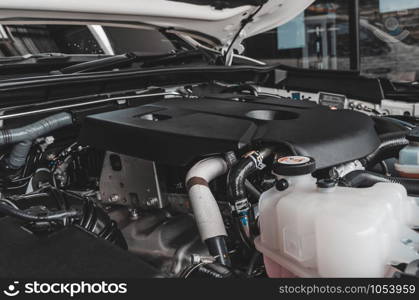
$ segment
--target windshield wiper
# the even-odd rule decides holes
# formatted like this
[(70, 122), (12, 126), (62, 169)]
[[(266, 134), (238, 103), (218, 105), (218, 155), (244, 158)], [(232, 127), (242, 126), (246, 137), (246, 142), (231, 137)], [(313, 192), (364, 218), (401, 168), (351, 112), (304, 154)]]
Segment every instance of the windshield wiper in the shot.
[(151, 67), (183, 61), (186, 59), (192, 59), (204, 56), (200, 50), (187, 50), (185, 51), (177, 51), (177, 52), (145, 54), (144, 53), (132, 52), (94, 60), (77, 64), (51, 72), (54, 74), (68, 74), (88, 72), (99, 71), (104, 70), (117, 69), (130, 66), (134, 63), (141, 63), (141, 67)]
[(36, 62), (50, 61), (63, 60), (68, 60), (73, 58), (82, 59), (96, 59), (105, 57), (109, 57), (109, 55), (99, 54), (73, 54), (55, 53), (50, 53), (28, 54), (20, 56), (0, 57), (0, 64), (23, 63), (27, 63), (31, 61)]
[(18, 62), (32, 59), (36, 59), (48, 57), (57, 57), (61, 58), (64, 57), (64, 54), (58, 53), (42, 53), (38, 54), (28, 54), (20, 56), (14, 56), (4, 57), (0, 57), (0, 62), (3, 63), (13, 62)]
[(133, 53), (125, 53), (127, 54), (116, 55), (108, 57), (98, 59), (73, 65), (53, 72), (59, 74), (69, 74), (96, 71), (100, 69), (106, 69), (119, 68), (128, 65), (132, 64), (139, 57)]

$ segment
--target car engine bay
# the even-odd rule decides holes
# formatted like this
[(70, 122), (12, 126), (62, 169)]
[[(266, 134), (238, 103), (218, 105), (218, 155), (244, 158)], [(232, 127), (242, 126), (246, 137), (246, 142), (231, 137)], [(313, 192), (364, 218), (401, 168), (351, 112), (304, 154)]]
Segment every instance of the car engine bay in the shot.
[(265, 92), (253, 85), (211, 81), (160, 88), (155, 87), (117, 95), (30, 110), (20, 107), (0, 116), (3, 125), (0, 131), (1, 158), (0, 241), (9, 246), (0, 249), (0, 268), (6, 270), (5, 277), (43, 276), (140, 277), (187, 278), (332, 277), (367, 277), (418, 276), (419, 242), (419, 141), (418, 120), (394, 116), (377, 115), (323, 105), (307, 100), (297, 100)]

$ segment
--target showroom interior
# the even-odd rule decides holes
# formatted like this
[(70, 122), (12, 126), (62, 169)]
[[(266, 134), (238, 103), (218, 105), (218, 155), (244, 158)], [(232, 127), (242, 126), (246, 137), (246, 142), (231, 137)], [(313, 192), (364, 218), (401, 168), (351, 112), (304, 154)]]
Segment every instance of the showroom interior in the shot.
[(246, 54), (259, 59), (281, 63), (296, 67), (329, 70), (358, 70), (364, 75), (388, 78), (395, 81), (406, 81), (411, 82), (416, 80), (417, 60), (419, 53), (419, 18), (418, 13), (419, 1), (411, 0), (339, 0), (335, 1), (317, 0), (303, 13), (290, 22), (276, 29), (249, 39), (246, 44)]

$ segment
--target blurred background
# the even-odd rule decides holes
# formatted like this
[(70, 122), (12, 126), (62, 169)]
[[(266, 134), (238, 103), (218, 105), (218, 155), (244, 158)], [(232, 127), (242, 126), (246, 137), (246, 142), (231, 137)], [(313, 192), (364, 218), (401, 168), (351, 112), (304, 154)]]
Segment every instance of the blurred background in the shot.
[(255, 37), (246, 40), (246, 55), (263, 60), (302, 68), (340, 70), (359, 70), (362, 74), (377, 77), (385, 77), (397, 81), (415, 81), (419, 70), (419, 0), (318, 0), (303, 13), (292, 21), (280, 27)]

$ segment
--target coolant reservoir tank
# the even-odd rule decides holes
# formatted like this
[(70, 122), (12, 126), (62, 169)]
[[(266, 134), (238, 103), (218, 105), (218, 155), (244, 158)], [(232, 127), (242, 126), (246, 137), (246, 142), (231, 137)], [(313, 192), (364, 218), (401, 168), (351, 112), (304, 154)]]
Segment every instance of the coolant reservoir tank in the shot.
[[(370, 188), (361, 189), (341, 187), (328, 183), (317, 186), (316, 181), (310, 174), (314, 169), (312, 159), (300, 157), (282, 158), (275, 163), (274, 170), (278, 181), (286, 180), (288, 184), (280, 184), (262, 194), (259, 206), (261, 235), (255, 239), (256, 248), (263, 253), (267, 272), (270, 277), (276, 277), (280, 274), (293, 274), (300, 277), (383, 277), (387, 275), (392, 263), (408, 263), (418, 258), (419, 234), (410, 228), (419, 225), (419, 220), (415, 219), (418, 215), (419, 209), (415, 199), (408, 197), (405, 188), (399, 184), (387, 183), (380, 183)], [(298, 166), (293, 173), (291, 165)]]
[(399, 156), (399, 161), (395, 165), (396, 170), (399, 172), (400, 176), (410, 178), (419, 178), (419, 126), (417, 128), (411, 131), (407, 138), (409, 139), (410, 143), (409, 145), (401, 150)]

